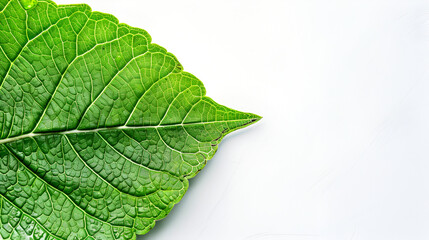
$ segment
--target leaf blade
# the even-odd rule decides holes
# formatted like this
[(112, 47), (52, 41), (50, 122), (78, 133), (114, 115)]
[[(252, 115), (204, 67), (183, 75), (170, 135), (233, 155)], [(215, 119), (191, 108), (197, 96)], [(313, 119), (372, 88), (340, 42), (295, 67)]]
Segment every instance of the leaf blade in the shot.
[(206, 91), (201, 81), (191, 74), (184, 71), (176, 57), (158, 45), (151, 43), (151, 38), (144, 30), (133, 28), (121, 23), (111, 15), (94, 12), (86, 5), (70, 5), (58, 6), (50, 0), (39, 0), (36, 5), (30, 6), (16, 0), (0, 0), (0, 33), (8, 42), (0, 41), (0, 182), (0, 236), (4, 239), (21, 239), (31, 236), (41, 239), (135, 239), (136, 234), (145, 234), (179, 202), (188, 188), (188, 179), (196, 175), (214, 154), (222, 138), (230, 132), (256, 122), (260, 117), (253, 114), (240, 112), (218, 104), (205, 95)]

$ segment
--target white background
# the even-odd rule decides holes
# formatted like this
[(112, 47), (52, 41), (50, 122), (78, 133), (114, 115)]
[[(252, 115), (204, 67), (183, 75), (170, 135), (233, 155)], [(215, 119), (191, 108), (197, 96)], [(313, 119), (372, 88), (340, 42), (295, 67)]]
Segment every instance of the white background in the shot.
[[(158, 222), (154, 230), (140, 239), (159, 240), (356, 240), (428, 240), (429, 234), (429, 0), (265, 0), (221, 0), (213, 1), (191, 0), (87, 0), (94, 10), (114, 14), (122, 22), (145, 29), (152, 35), (154, 41), (176, 55), (187, 71), (194, 74), (204, 82), (208, 95), (220, 103), (239, 110), (257, 113), (265, 118), (255, 125), (232, 134), (224, 139), (217, 154), (191, 183), (186, 195), (165, 220)], [(85, 0), (57, 0), (58, 3), (79, 3)]]

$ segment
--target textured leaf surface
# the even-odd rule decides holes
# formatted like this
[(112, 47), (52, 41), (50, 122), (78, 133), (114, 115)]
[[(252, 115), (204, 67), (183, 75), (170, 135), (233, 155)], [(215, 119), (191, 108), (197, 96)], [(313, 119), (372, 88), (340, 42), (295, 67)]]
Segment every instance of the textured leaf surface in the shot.
[(222, 137), (228, 133), (257, 121), (259, 116), (230, 109), (216, 103), (205, 95), (205, 89), (199, 80), (183, 70), (176, 58), (161, 47), (151, 43), (151, 38), (145, 31), (121, 24), (111, 15), (91, 11), (87, 5), (71, 5), (59, 6), (47, 0), (0, 0), (0, 239), (135, 239), (136, 234), (146, 234), (154, 225), (156, 220), (163, 218), (182, 197), (188, 188), (188, 179), (196, 175), (214, 154)]

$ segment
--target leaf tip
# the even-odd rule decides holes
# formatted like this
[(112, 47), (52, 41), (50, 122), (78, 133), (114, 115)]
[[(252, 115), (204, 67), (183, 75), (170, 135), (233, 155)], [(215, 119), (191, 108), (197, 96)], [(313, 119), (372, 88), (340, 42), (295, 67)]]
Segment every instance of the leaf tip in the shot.
[(256, 114), (250, 114), (251, 116), (250, 120), (248, 124), (251, 125), (249, 124), (253, 124), (261, 120), (263, 117)]
[(254, 117), (252, 120), (254, 122), (256, 122), (262, 119), (264, 117), (254, 114), (253, 113)]

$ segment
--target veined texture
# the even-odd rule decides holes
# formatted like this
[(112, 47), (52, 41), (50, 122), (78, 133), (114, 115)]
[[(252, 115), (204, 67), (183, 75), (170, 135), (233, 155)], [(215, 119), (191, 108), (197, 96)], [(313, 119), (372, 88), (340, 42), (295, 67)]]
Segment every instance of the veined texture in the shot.
[(121, 24), (111, 15), (92, 11), (87, 5), (69, 5), (59, 6), (49, 0), (0, 0), (0, 239), (101, 239), (135, 239), (137, 234), (144, 234), (154, 227), (155, 221), (163, 218), (182, 197), (188, 188), (188, 179), (196, 175), (214, 154), (222, 138), (228, 133), (261, 119), (257, 115), (236, 111), (220, 105), (205, 95), (204, 85), (195, 77), (184, 71), (177, 59), (163, 48), (151, 42), (151, 37), (143, 30)]

